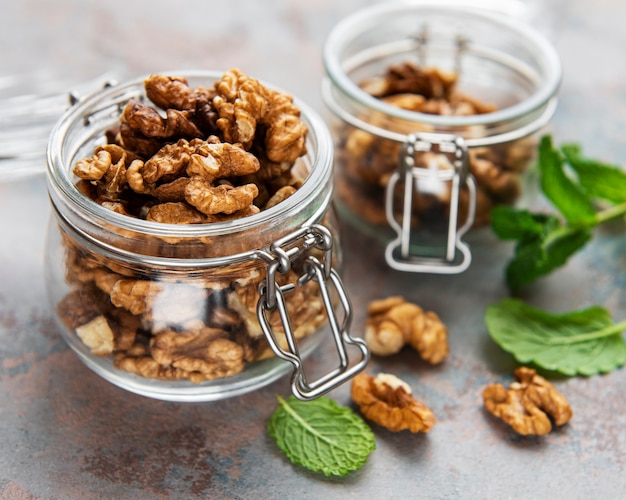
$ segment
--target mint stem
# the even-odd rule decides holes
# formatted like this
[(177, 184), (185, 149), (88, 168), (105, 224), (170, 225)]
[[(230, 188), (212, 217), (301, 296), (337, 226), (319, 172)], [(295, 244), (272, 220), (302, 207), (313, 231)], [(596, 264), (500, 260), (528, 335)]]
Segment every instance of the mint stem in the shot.
[(623, 204), (616, 205), (610, 208), (601, 211), (596, 214), (596, 223), (599, 224), (606, 222), (610, 220), (618, 218), (622, 216), (626, 215), (626, 203), (621, 203)]
[(543, 245), (545, 247), (549, 247), (553, 242), (563, 238), (570, 234), (574, 234), (580, 231), (580, 227), (576, 226), (564, 226), (551, 232), (545, 239)]
[(550, 338), (546, 339), (548, 344), (553, 345), (560, 345), (577, 343), (611, 336), (626, 329), (626, 320), (619, 323), (611, 325), (602, 329), (592, 332), (567, 337), (555, 338)]

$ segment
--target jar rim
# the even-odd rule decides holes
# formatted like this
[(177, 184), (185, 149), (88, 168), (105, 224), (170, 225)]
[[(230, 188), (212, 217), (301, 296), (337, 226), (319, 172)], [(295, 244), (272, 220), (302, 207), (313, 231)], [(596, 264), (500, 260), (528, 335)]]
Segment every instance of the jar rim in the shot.
[[(312, 145), (316, 155), (309, 155), (310, 163), (310, 170), (301, 187), (293, 194), (273, 207), (245, 217), (228, 221), (197, 224), (170, 224), (144, 220), (117, 213), (98, 204), (80, 192), (71, 179), (71, 169), (64, 163), (63, 148), (70, 129), (78, 121), (83, 120), (95, 105), (126, 91), (137, 87), (143, 89), (143, 83), (149, 73), (128, 81), (109, 86), (84, 98), (68, 109), (55, 125), (49, 137), (46, 154), (47, 160), (47, 173), (49, 189), (51, 185), (75, 205), (100, 222), (116, 225), (120, 229), (161, 237), (175, 236), (188, 238), (228, 235), (252, 229), (265, 224), (279, 223), (281, 219), (303, 205), (309, 199), (317, 199), (327, 187), (328, 183), (332, 180), (333, 144), (330, 132), (321, 118), (314, 110), (296, 96), (274, 85), (258, 80), (263, 85), (273, 90), (283, 92), (292, 96), (296, 107), (300, 109), (302, 118), (307, 127), (307, 151)], [(225, 71), (199, 70), (160, 71), (161, 74), (183, 76), (189, 78), (203, 78), (219, 80)], [(330, 203), (330, 196), (325, 196), (325, 203)]]
[[(533, 28), (502, 14), (484, 11), (454, 2), (424, 0), (426, 1), (399, 2), (375, 5), (358, 11), (339, 22), (331, 31), (323, 46), (323, 62), (330, 81), (344, 94), (365, 107), (402, 120), (444, 127), (487, 125), (510, 121), (535, 111), (547, 105), (557, 92), (562, 76), (561, 62), (555, 49), (547, 39)], [(389, 104), (371, 95), (360, 88), (347, 74), (339, 58), (342, 49), (354, 37), (378, 26), (386, 19), (408, 13), (406, 11), (419, 12), (454, 13), (488, 21), (520, 35), (537, 49), (537, 53), (541, 55), (541, 68), (544, 74), (538, 88), (526, 99), (510, 106), (488, 113), (466, 116), (444, 116), (410, 111)]]

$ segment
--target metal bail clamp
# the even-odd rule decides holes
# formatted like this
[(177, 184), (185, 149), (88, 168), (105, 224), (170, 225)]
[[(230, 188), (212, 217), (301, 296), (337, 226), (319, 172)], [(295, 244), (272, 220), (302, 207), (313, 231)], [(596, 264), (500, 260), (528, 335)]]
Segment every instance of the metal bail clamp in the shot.
[[(469, 267), (471, 260), (471, 253), (467, 244), (461, 238), (471, 227), (474, 220), (476, 204), (476, 185), (473, 177), (469, 172), (469, 159), (467, 149), (463, 138), (450, 134), (415, 133), (407, 136), (399, 156), (398, 168), (391, 176), (386, 189), (385, 206), (387, 220), (398, 236), (386, 246), (385, 257), (389, 266), (400, 271), (446, 274), (460, 273)], [(423, 180), (450, 181), (450, 201), (445, 250), (445, 255), (437, 257), (415, 254), (411, 252), (411, 239), (414, 190)], [(415, 166), (415, 153), (431, 151), (451, 157), (452, 169), (429, 168)], [(462, 226), (458, 228), (459, 196), (461, 187), (466, 187), (469, 195), (467, 217)], [(401, 179), (404, 183), (401, 222), (394, 215), (394, 201), (396, 186)]]
[[(266, 280), (262, 282), (259, 288), (260, 296), (257, 305), (257, 316), (262, 330), (273, 352), (278, 357), (293, 364), (294, 368), (291, 379), (292, 393), (299, 399), (305, 401), (314, 399), (337, 387), (364, 369), (369, 361), (370, 354), (366, 344), (362, 339), (350, 336), (349, 330), (352, 319), (351, 305), (340, 278), (332, 266), (332, 249), (333, 239), (328, 229), (320, 225), (311, 225), (302, 228), (274, 242), (268, 253), (264, 253), (263, 259), (267, 264)], [(303, 369), (301, 358), (289, 315), (285, 295), (299, 286), (303, 286), (310, 281), (317, 282), (339, 358), (339, 366), (329, 373), (312, 382), (308, 381)], [(286, 340), (287, 349), (282, 347), (270, 323), (269, 314), (277, 309)], [(287, 274), (297, 260), (297, 269), (303, 271), (296, 282), (280, 286), (276, 283), (276, 273)], [(356, 346), (362, 355), (359, 360), (351, 366), (347, 351), (347, 345)], [(334, 288), (338, 301), (336, 311), (331, 294)], [(315, 256), (322, 253), (322, 262)], [(338, 314), (343, 310), (343, 318)]]

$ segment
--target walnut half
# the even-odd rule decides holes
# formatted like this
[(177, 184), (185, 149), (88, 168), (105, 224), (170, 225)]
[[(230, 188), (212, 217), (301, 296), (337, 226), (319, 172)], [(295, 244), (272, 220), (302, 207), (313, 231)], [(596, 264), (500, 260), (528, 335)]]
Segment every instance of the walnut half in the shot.
[(446, 327), (435, 313), (430, 311), (426, 312), (418, 306), (408, 302), (400, 296), (393, 296), (388, 298), (371, 302), (368, 308), (368, 315), (366, 326), (365, 339), (372, 353), (383, 356), (394, 354), (400, 351), (404, 345), (408, 344), (416, 350), (422, 358), (432, 364), (440, 363), (446, 358), (449, 352)]
[(80, 338), (90, 349), (92, 354), (99, 356), (108, 356), (113, 352), (114, 346), (114, 334), (105, 317), (101, 314), (89, 322), (76, 328), (76, 333)]
[(544, 435), (550, 432), (552, 428), (551, 418), (557, 426), (563, 425), (569, 421), (573, 414), (572, 409), (565, 397), (555, 389), (553, 385), (542, 377), (536, 374), (535, 370), (525, 367), (519, 367), (514, 373), (517, 382), (511, 383), (508, 390), (500, 384), (493, 384), (486, 387), (483, 392), (484, 405), (488, 411), (508, 424), (518, 433), (524, 435)]
[(366, 418), (394, 432), (408, 430), (413, 433), (422, 432), (428, 432), (435, 424), (435, 417), (431, 410), (426, 406), (413, 398), (410, 387), (403, 381), (394, 375), (381, 373), (374, 377), (365, 373), (360, 373), (353, 380), (351, 390), (352, 399), (359, 406), (361, 411)]

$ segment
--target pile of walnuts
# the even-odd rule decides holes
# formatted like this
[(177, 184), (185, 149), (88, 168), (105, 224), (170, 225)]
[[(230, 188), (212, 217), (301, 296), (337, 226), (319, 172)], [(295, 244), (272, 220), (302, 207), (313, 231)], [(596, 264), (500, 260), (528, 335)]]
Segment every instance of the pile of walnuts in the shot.
[[(363, 130), (343, 125), (338, 131), (338, 168), (337, 192), (342, 204), (370, 224), (387, 225), (385, 210), (385, 190), (390, 177), (397, 169), (402, 144), (375, 136)], [(445, 116), (460, 116), (479, 115), (495, 111), (495, 107), (476, 100), (457, 89), (457, 74), (442, 72), (436, 68), (420, 67), (411, 61), (390, 66), (384, 75), (361, 82), (361, 89), (388, 104), (408, 111)], [(489, 222), (490, 212), (494, 205), (511, 203), (519, 196), (521, 187), (520, 175), (528, 166), (534, 151), (533, 139), (521, 139), (514, 142), (487, 147), (473, 148), (469, 150), (469, 169), (477, 182), (477, 193), (475, 225), (483, 225)], [(450, 203), (450, 186), (445, 184), (437, 191), (419, 191), (414, 194), (412, 220), (417, 224), (447, 211)], [(363, 118), (374, 125), (403, 134), (419, 132), (433, 132), (433, 128), (425, 124), (409, 123), (396, 118), (374, 114)], [(450, 169), (454, 166), (447, 156), (439, 153), (425, 152), (416, 154), (416, 166), (427, 168)], [(466, 219), (468, 193), (464, 188), (460, 195), (460, 222)], [(397, 210), (401, 210), (401, 203), (396, 203)], [(469, 133), (481, 133), (478, 129)]]
[(124, 106), (118, 127), (107, 131), (108, 144), (95, 148), (93, 156), (76, 162), (73, 171), (81, 180), (78, 185), (82, 192), (104, 207), (126, 215), (157, 222), (185, 224), (218, 222), (250, 215), (275, 205), (289, 196), (301, 185), (302, 180), (291, 173), (295, 160), (306, 153), (307, 126), (300, 120), (300, 112), (289, 95), (269, 89), (234, 68), (227, 72), (210, 88), (202, 87), (190, 88), (185, 78), (153, 74), (144, 81), (145, 94), (154, 107), (133, 99)]
[[(364, 336), (373, 355), (390, 356), (396, 354), (407, 344), (415, 349), (423, 360), (432, 365), (442, 363), (448, 355), (449, 350), (446, 327), (434, 312), (426, 311), (398, 295), (370, 302)], [(572, 418), (573, 412), (566, 398), (551, 384), (532, 369), (521, 366), (514, 373), (516, 379), (507, 390), (502, 384), (491, 384), (484, 389), (482, 395), (486, 410), (512, 427), (514, 431), (522, 435), (544, 435), (550, 433), (554, 425), (562, 426)], [(350, 395), (364, 417), (394, 432), (407, 430), (413, 433), (428, 433), (436, 423), (435, 416), (428, 406), (413, 397), (411, 387), (398, 377), (389, 373), (379, 373), (375, 376), (362, 372), (353, 379)]]
[[(307, 128), (291, 96), (268, 88), (234, 68), (209, 87), (190, 87), (186, 78), (153, 74), (144, 81), (145, 94), (151, 104), (131, 99), (124, 107), (117, 125), (106, 131), (106, 144), (96, 147), (92, 156), (77, 161), (73, 168), (79, 190), (101, 206), (129, 217), (166, 224), (205, 224), (242, 218), (267, 209), (290, 197), (304, 182), (297, 172), (297, 160), (306, 153)], [(272, 356), (256, 316), (260, 282), (265, 278), (262, 262), (235, 263), (200, 272), (192, 269), (175, 274), (126, 263), (89, 250), (70, 234), (62, 231), (66, 280), (72, 289), (57, 306), (59, 316), (69, 330), (74, 332), (95, 356), (111, 356), (116, 368), (154, 379), (202, 381), (238, 374), (250, 362)], [(311, 334), (326, 319), (323, 303), (311, 281), (289, 293), (286, 302), (296, 339)], [(171, 237), (162, 237), (160, 254), (176, 257), (204, 257), (206, 250), (180, 245)], [(293, 271), (277, 275), (278, 286), (296, 282), (299, 276)], [(284, 331), (279, 316), (270, 314), (269, 323), (279, 338)], [(130, 250), (141, 254), (142, 239), (130, 235)], [(200, 247), (213, 243), (200, 239)]]
[[(400, 296), (392, 296), (382, 299), (373, 301), (368, 305), (365, 333), (365, 339), (372, 354), (379, 356), (389, 356), (399, 353), (406, 344), (414, 349), (424, 361), (432, 365), (440, 364), (447, 358), (449, 351), (447, 328), (433, 311), (425, 311), (419, 306), (406, 300)], [(430, 431), (436, 422), (433, 412), (424, 404), (413, 397), (411, 389), (405, 382), (393, 374), (380, 373), (375, 376), (365, 373), (360, 373), (354, 378), (351, 388), (351, 397), (366, 418), (394, 432), (405, 430), (415, 433)]]

